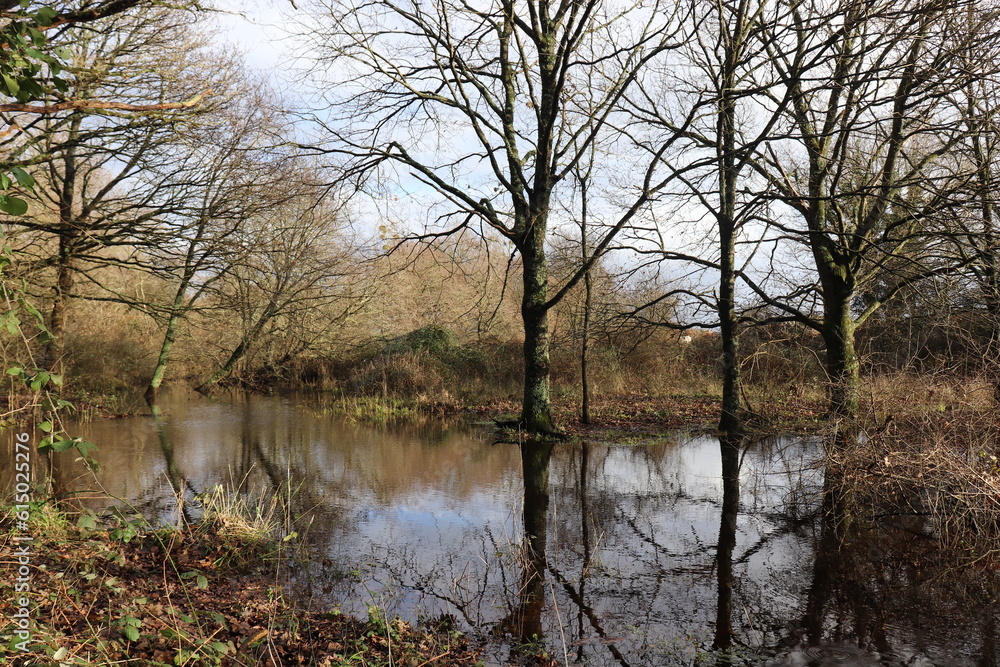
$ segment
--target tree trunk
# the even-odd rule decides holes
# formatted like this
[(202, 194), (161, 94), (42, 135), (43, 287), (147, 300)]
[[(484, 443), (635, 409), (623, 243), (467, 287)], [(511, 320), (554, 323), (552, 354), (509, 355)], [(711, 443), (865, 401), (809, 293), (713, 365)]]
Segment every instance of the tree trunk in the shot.
[(243, 357), (257, 339), (264, 327), (275, 315), (280, 307), (277, 301), (278, 295), (274, 295), (257, 320), (230, 355), (226, 362), (207, 380), (194, 389), (200, 393), (207, 394), (211, 387), (230, 374), (238, 361)]
[[(64, 338), (68, 300), (74, 283), (73, 267), (74, 247), (80, 225), (76, 217), (76, 195), (78, 167), (77, 162), (77, 147), (72, 141), (62, 156), (63, 173), (61, 175), (62, 181), (58, 185), (59, 242), (56, 279), (50, 316), (49, 331), (52, 337), (46, 347), (44, 358), (44, 366), (51, 371), (56, 371), (61, 361), (65, 343)], [(74, 114), (69, 126), (68, 137), (77, 137), (82, 124), (82, 116)]]
[(590, 387), (588, 371), (589, 338), (590, 330), (590, 321), (592, 305), (592, 283), (589, 269), (584, 275), (585, 297), (583, 319), (580, 363), (582, 400), (581, 411), (581, 423), (586, 424), (591, 424), (590, 407)]
[(845, 417), (852, 418), (857, 416), (859, 405), (859, 384), (860, 364), (855, 348), (855, 324), (850, 310), (851, 298), (850, 293), (830, 294), (826, 291), (824, 300), (825, 312), (823, 326), (823, 333), (827, 356), (826, 362), (828, 378), (830, 382), (830, 415), (836, 417)]
[(719, 207), (716, 216), (720, 242), (720, 277), (718, 309), (723, 357), (723, 391), (719, 429), (723, 436), (737, 436), (740, 429), (740, 370), (738, 354), (738, 322), (735, 309), (737, 209), (738, 197), (737, 184), (740, 168), (737, 162), (736, 150), (738, 121), (736, 115), (736, 80), (740, 54), (744, 47), (745, 9), (743, 3), (739, 3), (732, 16), (720, 15), (720, 39), (723, 44), (724, 53), (719, 84), (721, 95), (718, 105), (716, 136), (716, 156), (719, 172)]
[(57, 371), (57, 366), (61, 364), (65, 341), (65, 329), (69, 296), (72, 290), (74, 282), (71, 245), (73, 241), (64, 235), (60, 237), (59, 257), (57, 267), (57, 272), (49, 321), (48, 330), (52, 338), (47, 344), (44, 359), (44, 367), (53, 372)]
[[(180, 311), (180, 305), (176, 299), (169, 317), (157, 362), (150, 381), (145, 392), (147, 402), (153, 403), (163, 379), (171, 350), (175, 340), (181, 318)], [(177, 297), (183, 297), (179, 292)]]
[(718, 309), (720, 318), (721, 338), (723, 358), (723, 380), (722, 407), (719, 425), (719, 431), (724, 435), (737, 436), (741, 428), (740, 411), (740, 368), (738, 354), (738, 325), (735, 309), (735, 234), (732, 225), (720, 224), (722, 255)]
[[(593, 298), (593, 289), (590, 269), (586, 269), (583, 277), (585, 292), (580, 360), (582, 401), (581, 408), (581, 423), (586, 424), (591, 424), (590, 409), (590, 387), (588, 371), (588, 363), (590, 327)], [(587, 226), (587, 183), (586, 178), (580, 177), (580, 183), (582, 204), (581, 219), (581, 259), (584, 264), (588, 261)]]
[(548, 311), (547, 305), (548, 270), (544, 247), (544, 224), (527, 232), (528, 240), (521, 249), (523, 265), (523, 293), (521, 309), (524, 331), (524, 389), (521, 420), (522, 427), (529, 433), (542, 434), (558, 434), (551, 417), (549, 336), (547, 317)]

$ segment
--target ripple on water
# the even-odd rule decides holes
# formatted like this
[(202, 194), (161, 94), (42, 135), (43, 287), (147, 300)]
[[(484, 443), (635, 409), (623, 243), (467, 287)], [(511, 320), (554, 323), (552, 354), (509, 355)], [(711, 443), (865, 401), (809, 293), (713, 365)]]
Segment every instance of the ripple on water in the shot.
[(821, 664), (838, 664), (857, 665), (872, 664), (873, 662), (870, 656), (865, 652), (856, 648), (845, 646), (837, 646), (828, 645), (824, 646), (815, 646), (804, 649), (804, 652), (811, 662), (815, 662)]
[(873, 667), (881, 664), (870, 654), (855, 647), (840, 645), (819, 645), (810, 647), (797, 649), (776, 656), (775, 660), (769, 663), (769, 667), (787, 666), (792, 667), (820, 667), (830, 665), (852, 665), (858, 667)]

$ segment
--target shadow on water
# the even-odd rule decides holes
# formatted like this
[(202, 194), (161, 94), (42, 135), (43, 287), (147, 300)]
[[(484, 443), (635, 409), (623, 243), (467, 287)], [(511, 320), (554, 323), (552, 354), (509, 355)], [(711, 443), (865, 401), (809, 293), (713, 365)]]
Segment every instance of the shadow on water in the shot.
[[(984, 569), (969, 575), (932, 565), (933, 540), (913, 532), (852, 524), (838, 493), (839, 485), (816, 464), (823, 452), (818, 442), (788, 437), (747, 444), (679, 433), (640, 447), (591, 442), (490, 445), (490, 434), (462, 424), (371, 429), (313, 413), (293, 397), (237, 397), (216, 401), (165, 398), (149, 418), (80, 424), (81, 435), (98, 444), (103, 483), (110, 493), (170, 522), (178, 498), (222, 484), (270, 495), (291, 490), (291, 512), (302, 517), (296, 529), (319, 558), (293, 591), (304, 605), (365, 616), (374, 606), (412, 621), (449, 616), (460, 628), (491, 637), (487, 664), (504, 664), (541, 649), (561, 663), (637, 667), (668, 665), (847, 665), (997, 667), (997, 572)], [(70, 485), (80, 472), (61, 464), (62, 485)], [(0, 475), (11, 468), (0, 455)]]

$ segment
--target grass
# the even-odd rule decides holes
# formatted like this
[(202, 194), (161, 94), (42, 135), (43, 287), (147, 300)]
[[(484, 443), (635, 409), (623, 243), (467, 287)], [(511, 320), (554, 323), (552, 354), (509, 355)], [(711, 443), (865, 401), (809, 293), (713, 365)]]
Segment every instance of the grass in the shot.
[(886, 520), (934, 539), (960, 563), (1000, 560), (1000, 417), (992, 406), (973, 405), (936, 411), (933, 406), (892, 402), (875, 404), (856, 437), (843, 438), (828, 447), (828, 470), (841, 484), (852, 515), (868, 523)]
[[(33, 631), (25, 654), (17, 645), (21, 639), (10, 625), (0, 631), (0, 663), (13, 665), (92, 666), (112, 664), (165, 666), (278, 665), (441, 665), (477, 665), (478, 653), (466, 639), (450, 631), (415, 628), (377, 612), (364, 621), (342, 615), (335, 609), (305, 610), (285, 593), (282, 563), (304, 554), (285, 520), (289, 515), (281, 501), (260, 503), (252, 494), (219, 487), (200, 498), (204, 519), (182, 528), (157, 526), (126, 510), (99, 526), (91, 512), (71, 513), (46, 504), (31, 508), (30, 591), (14, 592), (15, 577), (4, 577), (0, 586), (4, 618), (13, 618), (15, 598), (28, 596)], [(3, 569), (16, 566), (17, 537), (24, 535), (6, 515), (0, 540)]]
[(244, 481), (237, 485), (218, 485), (196, 497), (202, 516), (190, 529), (195, 532), (218, 540), (220, 547), (229, 551), (228, 558), (240, 563), (249, 559), (272, 558), (280, 561), (288, 556), (288, 550), (298, 545), (299, 535), (295, 528), (295, 518), (290, 508), (290, 500), (296, 494), (289, 483), (277, 492), (254, 492), (244, 488)]
[(427, 415), (422, 411), (418, 398), (400, 398), (388, 396), (326, 396), (320, 399), (318, 409), (322, 414), (336, 416), (352, 422), (363, 423), (381, 426), (402, 421), (414, 421)]

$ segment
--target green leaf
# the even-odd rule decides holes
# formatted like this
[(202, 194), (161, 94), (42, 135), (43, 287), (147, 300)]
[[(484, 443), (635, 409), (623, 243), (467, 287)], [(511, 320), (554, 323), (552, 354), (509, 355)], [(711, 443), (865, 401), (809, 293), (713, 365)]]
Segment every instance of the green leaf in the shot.
[(64, 439), (55, 440), (53, 436), (48, 436), (39, 443), (38, 448), (41, 452), (46, 449), (50, 449), (54, 452), (64, 452), (73, 448), (75, 444), (74, 440), (70, 439)]
[(3, 322), (3, 326), (9, 335), (14, 336), (18, 335), (21, 322), (12, 311), (7, 313), (2, 316)]
[(98, 449), (96, 445), (80, 438), (74, 438), (73, 441), (76, 448), (81, 455), (85, 457), (89, 457), (89, 453)]
[(92, 513), (85, 513), (80, 515), (77, 521), (77, 526), (81, 529), (87, 531), (96, 531), (98, 527), (96, 516)]
[(138, 629), (134, 627), (130, 626), (123, 627), (123, 633), (128, 640), (133, 642), (138, 640), (140, 638), (140, 634)]
[(18, 84), (16, 80), (9, 75), (5, 73), (1, 74), (3, 80), (7, 90), (10, 95), (16, 97), (20, 90), (20, 86)]
[(13, 197), (6, 195), (0, 195), (0, 211), (16, 216), (21, 216), (28, 212), (28, 206), (27, 202), (19, 198)]
[(58, 16), (58, 12), (49, 7), (41, 7), (35, 12), (36, 22), (43, 27), (47, 27), (51, 25), (54, 19)]
[(44, 432), (51, 433), (53, 428), (53, 424), (51, 420), (47, 420), (38, 424), (38, 428)]
[(41, 313), (28, 301), (23, 299), (18, 301), (23, 309), (40, 321), (44, 323), (44, 319)]
[(10, 171), (14, 176), (20, 186), (29, 189), (33, 188), (35, 184), (33, 177), (20, 167), (11, 167)]
[(43, 388), (48, 383), (50, 376), (49, 372), (43, 370), (39, 370), (34, 377), (30, 380), (29, 385), (31, 389), (37, 391)]

